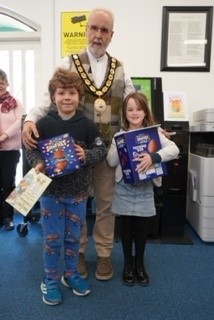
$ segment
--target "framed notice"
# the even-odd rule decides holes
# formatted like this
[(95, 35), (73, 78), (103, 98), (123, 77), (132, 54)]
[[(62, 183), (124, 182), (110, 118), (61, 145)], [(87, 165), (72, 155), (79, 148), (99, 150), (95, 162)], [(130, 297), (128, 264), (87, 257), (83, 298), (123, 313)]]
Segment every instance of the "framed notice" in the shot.
[(210, 71), (211, 48), (212, 32), (213, 7), (202, 7), (163, 7), (162, 18), (162, 33), (161, 56), (161, 71), (189, 71), (206, 72)]

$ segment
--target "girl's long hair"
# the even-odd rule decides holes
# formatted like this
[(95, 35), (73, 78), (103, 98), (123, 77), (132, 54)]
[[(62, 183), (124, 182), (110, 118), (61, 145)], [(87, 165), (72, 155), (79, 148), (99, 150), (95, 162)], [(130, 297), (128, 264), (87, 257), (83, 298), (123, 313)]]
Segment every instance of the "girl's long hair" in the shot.
[(126, 112), (128, 101), (130, 98), (134, 99), (137, 105), (145, 112), (145, 116), (143, 121), (142, 126), (145, 127), (151, 126), (157, 124), (157, 123), (149, 107), (147, 98), (143, 93), (139, 92), (133, 92), (129, 94), (128, 94), (124, 100), (123, 104), (122, 113), (122, 120), (123, 128), (126, 130), (130, 129), (129, 128), (129, 123), (126, 117)]

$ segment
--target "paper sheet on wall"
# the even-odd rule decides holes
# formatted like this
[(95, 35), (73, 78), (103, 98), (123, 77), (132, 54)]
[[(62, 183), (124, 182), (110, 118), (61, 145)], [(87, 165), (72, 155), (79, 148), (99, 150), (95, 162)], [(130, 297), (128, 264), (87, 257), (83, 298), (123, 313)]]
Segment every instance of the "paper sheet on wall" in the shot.
[(6, 201), (8, 203), (13, 207), (19, 212), (25, 216), (27, 215), (37, 201), (48, 186), (51, 183), (52, 179), (51, 179), (42, 173), (36, 173), (35, 169), (33, 167), (21, 180), (16, 187), (7, 198)]
[(164, 120), (167, 121), (187, 121), (189, 120), (189, 116), (188, 111), (189, 110), (188, 105), (187, 93), (182, 91), (165, 91), (164, 94)]

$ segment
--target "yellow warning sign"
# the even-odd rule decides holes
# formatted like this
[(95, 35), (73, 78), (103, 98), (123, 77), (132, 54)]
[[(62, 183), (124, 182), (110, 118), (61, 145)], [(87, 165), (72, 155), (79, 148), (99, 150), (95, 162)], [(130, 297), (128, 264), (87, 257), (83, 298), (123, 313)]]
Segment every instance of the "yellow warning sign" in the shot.
[(87, 46), (86, 35), (86, 26), (88, 18), (90, 11), (79, 11), (77, 12), (62, 12), (61, 15), (61, 57), (63, 57), (67, 55), (78, 53), (82, 50)]

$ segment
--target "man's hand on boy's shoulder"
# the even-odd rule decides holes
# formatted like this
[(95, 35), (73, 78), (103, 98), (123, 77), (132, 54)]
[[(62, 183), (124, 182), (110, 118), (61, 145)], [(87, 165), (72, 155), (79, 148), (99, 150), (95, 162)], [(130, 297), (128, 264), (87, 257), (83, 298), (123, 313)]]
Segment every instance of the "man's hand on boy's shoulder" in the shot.
[(34, 139), (33, 138), (34, 135), (37, 138), (39, 138), (39, 136), (35, 123), (31, 121), (27, 121), (23, 123), (22, 137), (22, 141), (25, 147), (25, 148), (29, 149), (34, 148), (36, 147), (38, 142)]

